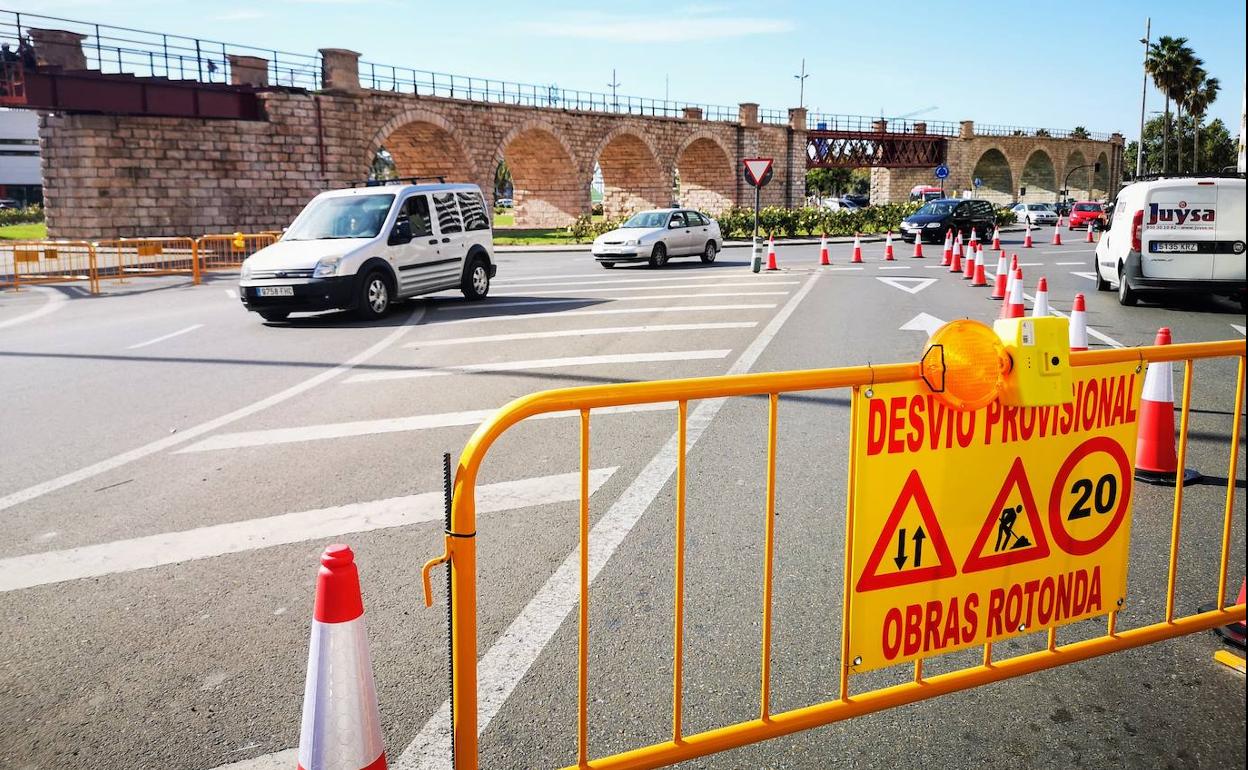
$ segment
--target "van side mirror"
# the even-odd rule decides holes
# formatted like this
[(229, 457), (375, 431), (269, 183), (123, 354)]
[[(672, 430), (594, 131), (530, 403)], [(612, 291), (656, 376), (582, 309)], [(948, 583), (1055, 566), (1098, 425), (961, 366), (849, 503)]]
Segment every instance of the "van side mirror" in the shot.
[(401, 218), (396, 221), (387, 242), (390, 245), (401, 245), (409, 243), (413, 238), (412, 230), (410, 220), (406, 218)]

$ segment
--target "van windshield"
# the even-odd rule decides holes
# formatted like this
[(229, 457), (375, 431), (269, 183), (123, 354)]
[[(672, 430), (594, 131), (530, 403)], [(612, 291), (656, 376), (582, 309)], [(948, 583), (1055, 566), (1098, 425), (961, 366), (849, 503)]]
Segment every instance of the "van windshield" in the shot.
[(380, 232), (394, 199), (391, 193), (345, 197), (336, 197), (317, 199), (308, 204), (289, 229), (282, 240), (289, 241), (356, 238), (373, 238)]
[(951, 213), (956, 204), (955, 202), (941, 200), (939, 201), (933, 201), (928, 203), (915, 212), (915, 216), (943, 216)]

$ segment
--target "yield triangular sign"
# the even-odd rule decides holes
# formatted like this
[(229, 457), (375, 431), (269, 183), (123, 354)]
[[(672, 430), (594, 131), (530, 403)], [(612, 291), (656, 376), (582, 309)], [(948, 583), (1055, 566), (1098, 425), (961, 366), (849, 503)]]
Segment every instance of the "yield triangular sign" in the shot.
[[(929, 498), (917, 470), (912, 470), (906, 481), (858, 580), (856, 589), (858, 593), (930, 581), (955, 576), (957, 572), (953, 559)], [(912, 500), (923, 522), (911, 534), (899, 527)], [(927, 559), (923, 558), (923, 542), (931, 540)]]
[[(1016, 458), (993, 503), (962, 569), (964, 573), (988, 570), (1045, 558), (1049, 555), (1050, 549), (1032, 491), (1021, 458)], [(1021, 505), (1005, 507), (1013, 499), (1020, 499)], [(1025, 521), (1019, 514), (1026, 512)]]
[(931, 278), (881, 277), (877, 275), (877, 280), (889, 285), (907, 292), (911, 294), (916, 294), (935, 283), (937, 279)]
[(773, 158), (748, 158), (743, 160), (743, 163), (747, 174), (750, 178), (750, 182), (755, 186), (760, 186), (768, 171), (772, 168)]

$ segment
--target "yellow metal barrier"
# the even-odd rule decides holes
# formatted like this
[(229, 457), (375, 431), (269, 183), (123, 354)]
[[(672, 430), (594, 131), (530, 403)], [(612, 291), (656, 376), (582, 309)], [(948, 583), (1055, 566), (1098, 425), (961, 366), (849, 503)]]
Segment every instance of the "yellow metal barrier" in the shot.
[[(782, 393), (850, 387), (855, 395), (851, 423), (859, 420), (857, 395), (865, 388), (920, 380), (921, 364), (914, 363), (591, 386), (540, 392), (512, 401), (479, 426), (461, 454), (454, 480), (451, 512), (442, 555), (425, 564), (422, 573), (427, 604), (431, 603), (430, 569), (448, 562), (450, 579), (453, 745), (455, 770), (474, 770), (478, 767), (476, 534), (475, 489), (479, 467), (498, 436), (524, 419), (549, 412), (576, 411), (580, 414), (580, 600), (578, 650), (577, 768), (654, 768), (1001, 680), (1236, 622), (1245, 619), (1245, 605), (1227, 605), (1227, 576), (1245, 377), (1245, 349), (1240, 340), (1122, 349), (1074, 352), (1069, 356), (1074, 369), (1112, 363), (1184, 361), (1185, 369), (1179, 439), (1179, 469), (1186, 453), (1193, 360), (1234, 357), (1238, 362), (1215, 610), (1175, 618), (1174, 597), (1183, 484), (1181, 471), (1176, 487), (1164, 621), (1125, 630), (1117, 629), (1117, 610), (1109, 611), (1104, 635), (1059, 645), (1056, 627), (1049, 628), (1047, 649), (1007, 658), (994, 658), (991, 641), (984, 645), (983, 664), (929, 677), (923, 676), (922, 657), (915, 662), (912, 682), (855, 694), (849, 686), (849, 665), (843, 660), (840, 693), (836, 699), (779, 713), (770, 713), (771, 566), (774, 555), (773, 518), (775, 495), (777, 408)], [(672, 740), (592, 760), (588, 747), (589, 426), (592, 409), (673, 401), (678, 405), (674, 621)], [(682, 729), (686, 416), (689, 400), (767, 395), (769, 410), (760, 718), (688, 735)], [(848, 647), (851, 540), (847, 531), (843, 647)], [(851, 511), (854, 492), (851, 472), (849, 494)]]
[(239, 267), (242, 261), (259, 250), (276, 242), (282, 234), (265, 232), (253, 234), (236, 233), (227, 235), (203, 235), (195, 241), (202, 270), (208, 270)]
[(90, 293), (99, 294), (96, 252), (92, 244), (84, 241), (0, 241), (0, 289), (10, 287), (17, 291), (24, 285), (45, 284), (87, 280)]
[(173, 275), (191, 275), (194, 285), (200, 282), (200, 266), (197, 258), (195, 242), (188, 237), (153, 238), (125, 238), (95, 242), (98, 270), (101, 277), (109, 277), (123, 283), (127, 277), (149, 277)]

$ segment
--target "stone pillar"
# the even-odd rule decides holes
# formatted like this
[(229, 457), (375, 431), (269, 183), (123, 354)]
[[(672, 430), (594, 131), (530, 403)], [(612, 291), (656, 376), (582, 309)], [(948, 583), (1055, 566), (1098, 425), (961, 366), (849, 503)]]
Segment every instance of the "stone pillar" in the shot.
[(264, 87), (269, 85), (268, 70), (268, 60), (260, 57), (229, 54), (228, 57), (230, 69), (230, 83), (234, 85), (242, 85)]
[(739, 103), (739, 122), (744, 126), (755, 126), (759, 125), (759, 105), (756, 103)]
[(703, 109), (699, 107), (683, 107), (683, 118), (687, 120), (703, 120)]
[(359, 61), (360, 53), (344, 49), (327, 48), (320, 50), (322, 61), (322, 90), (355, 91), (361, 91), (359, 77)]
[(806, 131), (807, 112), (806, 108), (802, 107), (797, 108), (790, 108), (788, 112), (789, 118), (789, 127), (796, 131)]
[(927, 126), (926, 122), (916, 122), (914, 125), (913, 134), (923, 135), (927, 134)]
[(888, 128), (888, 122), (884, 119), (878, 119), (871, 122), (873, 132), (882, 133), (887, 132)]
[(66, 70), (87, 70), (86, 60), (81, 43), (87, 37), (82, 34), (63, 30), (47, 29), (27, 29), (32, 43), (38, 65), (60, 67)]
[(974, 124), (973, 120), (965, 120), (960, 122), (960, 126), (959, 139), (972, 139), (974, 136)]

